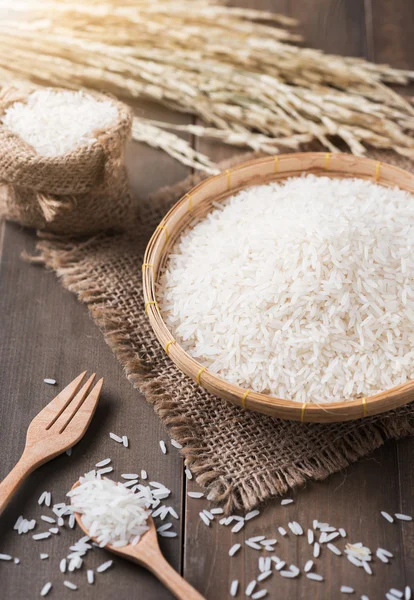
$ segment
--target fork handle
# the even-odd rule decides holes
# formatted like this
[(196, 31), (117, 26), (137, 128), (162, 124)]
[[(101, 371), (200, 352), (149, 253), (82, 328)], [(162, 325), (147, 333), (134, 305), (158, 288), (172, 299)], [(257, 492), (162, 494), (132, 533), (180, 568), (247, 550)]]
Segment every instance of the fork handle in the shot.
[(20, 485), (35, 468), (32, 461), (30, 461), (24, 452), (18, 462), (12, 470), (0, 484), (0, 516), (12, 497)]

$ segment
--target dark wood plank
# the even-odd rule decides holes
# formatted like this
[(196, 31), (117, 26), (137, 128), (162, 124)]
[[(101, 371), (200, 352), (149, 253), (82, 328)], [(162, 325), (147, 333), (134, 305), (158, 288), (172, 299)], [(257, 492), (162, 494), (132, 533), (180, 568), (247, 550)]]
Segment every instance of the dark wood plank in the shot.
[[(413, 472), (414, 452), (414, 440), (411, 438), (400, 441), (396, 444), (397, 450), (397, 465), (399, 477), (397, 494), (398, 500), (398, 511), (407, 514), (413, 514), (414, 502), (414, 476)], [(401, 541), (402, 549), (401, 558), (404, 568), (404, 578), (407, 584), (414, 590), (414, 572), (413, 568), (414, 560), (414, 546), (413, 523), (402, 523), (401, 528)]]
[[(150, 406), (125, 378), (123, 371), (88, 314), (86, 307), (79, 304), (74, 295), (63, 290), (53, 273), (23, 262), (20, 257), (22, 250), (33, 251), (35, 235), (12, 224), (2, 225), (0, 231), (0, 421), (4, 427), (1, 442), (0, 480), (13, 467), (23, 449), (26, 429), (32, 418), (67, 383), (82, 370), (89, 369), (106, 378), (99, 408), (85, 437), (74, 449), (72, 456), (60, 456), (34, 473), (18, 493), (0, 520), (0, 551), (20, 558), (20, 565), (0, 562), (1, 597), (6, 599), (38, 597), (41, 588), (46, 581), (53, 581), (55, 598), (71, 599), (73, 592), (63, 587), (63, 580), (68, 579), (79, 585), (81, 597), (126, 599), (131, 597), (131, 590), (138, 590), (138, 597), (159, 600), (173, 597), (149, 573), (118, 558), (112, 571), (98, 576), (94, 586), (87, 586), (85, 569), (63, 576), (58, 570), (59, 560), (68, 554), (70, 545), (82, 535), (79, 530), (69, 531), (44, 541), (33, 541), (30, 534), (19, 536), (11, 529), (19, 514), (36, 519), (50, 511), (37, 505), (37, 500), (44, 489), (52, 491), (54, 503), (64, 501), (66, 492), (77, 478), (101, 459), (112, 456), (115, 477), (119, 478), (121, 473), (146, 469), (151, 479), (163, 482), (172, 490), (171, 503), (179, 513), (183, 512), (181, 503), (183, 470), (178, 451), (170, 446), (166, 457), (159, 448), (159, 439), (168, 440), (168, 435)], [(165, 154), (134, 143), (128, 152), (128, 163), (136, 201), (163, 185), (170, 184), (185, 177), (190, 172)], [(161, 539), (161, 545), (166, 557), (176, 569), (181, 570), (182, 554), (181, 521), (174, 522), (174, 528), (179, 534), (178, 539)], [(148, 105), (141, 105), (141, 110), (153, 118), (177, 118), (168, 111)], [(92, 569), (109, 558), (106, 551), (95, 551), (86, 558), (87, 565)], [(109, 431), (129, 435), (130, 448), (126, 449), (109, 439)], [(42, 382), (45, 377), (56, 378), (58, 386), (49, 386)], [(36, 532), (46, 530), (46, 523), (38, 522)], [(49, 560), (40, 561), (39, 552), (49, 553)]]
[[(250, 581), (258, 576), (258, 559), (260, 555), (270, 555), (250, 548), (243, 543), (250, 537), (261, 535), (278, 540), (274, 553), (288, 564), (296, 564), (302, 570), (308, 559), (313, 559), (312, 552), (305, 537), (295, 537), (288, 529), (288, 522), (294, 520), (300, 523), (305, 531), (315, 519), (345, 528), (348, 538), (333, 542), (343, 551), (346, 542), (362, 542), (374, 552), (379, 547), (388, 548), (395, 556), (390, 565), (385, 565), (375, 558), (372, 564), (374, 577), (350, 564), (344, 556), (335, 556), (326, 546), (322, 547), (320, 559), (315, 559), (315, 572), (322, 574), (326, 580), (322, 583), (309, 581), (303, 576), (294, 580), (284, 579), (276, 572), (259, 587), (269, 590), (270, 596), (306, 600), (310, 598), (320, 600), (339, 597), (340, 585), (354, 586), (357, 598), (364, 593), (370, 598), (380, 598), (391, 587), (399, 587), (410, 582), (411, 575), (406, 571), (407, 553), (403, 554), (402, 541), (405, 533), (412, 543), (411, 525), (390, 524), (379, 514), (383, 509), (392, 513), (400, 510), (400, 500), (397, 493), (392, 493), (397, 471), (396, 454), (387, 445), (370, 457), (319, 483), (310, 483), (292, 496), (296, 503), (283, 508), (278, 500), (271, 501), (262, 509), (259, 517), (250, 521), (240, 533), (231, 533), (230, 527), (220, 526), (217, 521), (207, 529), (198, 516), (199, 511), (210, 506), (205, 499), (187, 499), (185, 575), (209, 599), (223, 597), (233, 579), (239, 579), (242, 593)], [(227, 554), (233, 543), (242, 543), (242, 549), (232, 559)], [(286, 537), (281, 536), (277, 529), (280, 525), (289, 531)]]
[[(13, 554), (21, 559), (21, 565), (0, 564), (3, 598), (20, 598), (37, 597), (42, 586), (48, 580), (53, 581), (60, 598), (70, 598), (72, 592), (62, 587), (63, 576), (58, 572), (59, 561), (68, 553), (69, 545), (82, 536), (78, 529), (43, 541), (33, 541), (30, 534), (20, 537), (11, 529), (19, 514), (36, 519), (50, 512), (37, 506), (37, 500), (44, 489), (52, 491), (54, 503), (65, 501), (65, 493), (82, 473), (92, 468), (97, 461), (107, 457), (112, 457), (116, 477), (145, 467), (151, 478), (164, 482), (173, 492), (173, 504), (178, 511), (180, 504), (182, 467), (180, 458), (174, 449), (166, 458), (161, 452), (157, 441), (169, 438), (151, 408), (126, 379), (120, 366), (103, 340), (102, 336), (88, 315), (85, 307), (80, 305), (74, 296), (62, 289), (53, 274), (20, 261), (21, 248), (33, 249), (33, 237), (11, 225), (6, 225), (1, 271), (1, 326), (0, 383), (1, 391), (0, 418), (4, 428), (1, 441), (2, 455), (0, 478), (4, 477), (17, 460), (23, 448), (26, 428), (33, 417), (60, 389), (83, 369), (93, 370), (106, 378), (101, 402), (90, 428), (84, 438), (74, 449), (71, 457), (62, 455), (35, 472), (16, 496), (0, 521), (0, 551)], [(117, 558), (114, 573), (107, 577), (102, 576), (88, 592), (88, 598), (112, 597), (116, 593), (118, 598), (129, 598), (132, 586), (138, 585), (145, 598), (170, 598), (169, 594), (145, 571)], [(162, 549), (175, 568), (180, 568), (180, 541), (166, 539)], [(130, 448), (126, 449), (109, 439), (110, 430), (130, 437)], [(91, 569), (108, 559), (105, 551), (95, 551), (86, 560)], [(65, 577), (85, 588), (87, 584), (84, 570)], [(55, 377), (59, 386), (48, 386), (42, 382), (44, 377)], [(39, 551), (51, 554), (49, 561), (39, 561)], [(35, 531), (46, 531), (46, 524), (39, 521)], [(175, 528), (180, 531), (180, 523)]]
[(304, 0), (290, 0), (290, 14), (300, 21), (299, 31), (304, 35), (306, 46), (322, 49), (328, 53), (355, 56), (366, 56), (367, 52), (364, 3), (360, 0), (319, 0), (315, 2), (308, 2)]
[(371, 38), (370, 45), (375, 62), (385, 62), (399, 68), (413, 69), (414, 65), (414, 3), (406, 0), (394, 0), (390, 3), (386, 0), (365, 0), (370, 23), (369, 32)]
[[(370, 22), (369, 33), (372, 52), (372, 59), (378, 62), (385, 62), (397, 67), (409, 69), (414, 69), (414, 3), (403, 0), (396, 0), (390, 3), (385, 0), (366, 0)], [(398, 500), (398, 512), (412, 513), (414, 505), (414, 483), (412, 466), (414, 459), (414, 442), (411, 438), (396, 443), (396, 456), (399, 479), (395, 494)], [(414, 588), (414, 571), (412, 567), (414, 560), (414, 538), (411, 524), (402, 524), (401, 529), (402, 560), (404, 567), (404, 576), (407, 583)], [(405, 94), (414, 94), (414, 84), (408, 90), (401, 87), (400, 91)]]
[[(380, 514), (381, 510), (398, 511), (402, 502), (407, 512), (412, 504), (412, 458), (403, 465), (406, 481), (400, 500), (398, 492), (399, 479), (398, 460), (402, 461), (403, 454), (397, 456), (396, 444), (391, 442), (368, 458), (320, 483), (310, 483), (295, 495), (295, 504), (282, 508), (279, 501), (270, 502), (257, 519), (249, 522), (245, 530), (237, 534), (216, 523), (208, 529), (201, 521), (197, 513), (208, 505), (205, 499), (197, 500), (187, 498), (185, 544), (184, 575), (210, 599), (225, 597), (233, 579), (240, 579), (239, 597), (243, 595), (246, 585), (258, 575), (258, 552), (243, 545), (246, 538), (260, 534), (279, 539), (275, 553), (289, 564), (293, 563), (302, 568), (312, 554), (304, 538), (296, 538), (291, 534), (284, 538), (276, 531), (279, 525), (286, 527), (289, 520), (297, 520), (304, 528), (310, 526), (315, 518), (346, 529), (348, 534), (346, 541), (355, 542), (362, 541), (374, 551), (379, 546), (388, 548), (396, 557), (390, 566), (374, 560), (372, 577), (349, 563), (344, 556), (337, 557), (326, 548), (322, 550), (321, 558), (315, 561), (317, 570), (326, 578), (324, 583), (312, 582), (302, 576), (297, 580), (286, 580), (276, 573), (260, 586), (269, 590), (271, 597), (303, 599), (338, 598), (340, 585), (349, 585), (355, 588), (357, 597), (366, 593), (371, 599), (382, 597), (390, 587), (400, 587), (411, 580), (406, 566), (412, 558), (412, 536), (408, 525), (389, 525)], [(365, 18), (364, 4), (358, 0), (318, 0), (310, 3), (305, 0), (265, 0), (253, 2), (248, 1), (232, 3), (284, 12), (299, 19), (301, 24), (299, 29), (305, 36), (306, 44), (333, 53), (367, 57), (369, 51), (369, 41), (366, 34), (369, 25)], [(197, 142), (197, 148), (213, 157), (217, 161), (235, 154), (236, 150), (203, 140)], [(229, 558), (228, 549), (236, 542), (242, 543), (242, 549), (234, 558)], [(413, 440), (407, 440), (398, 447), (414, 448)], [(345, 545), (343, 540), (336, 544), (342, 549)], [(192, 481), (187, 488), (196, 489)]]

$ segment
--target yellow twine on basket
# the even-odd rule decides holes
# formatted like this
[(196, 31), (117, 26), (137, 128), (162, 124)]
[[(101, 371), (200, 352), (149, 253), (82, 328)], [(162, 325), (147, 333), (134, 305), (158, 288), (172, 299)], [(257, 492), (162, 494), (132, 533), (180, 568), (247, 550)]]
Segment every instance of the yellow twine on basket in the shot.
[(277, 174), (279, 169), (279, 159), (276, 155), (274, 158), (274, 173)]
[(231, 188), (231, 172), (228, 168), (226, 171), (227, 175), (227, 187), (229, 191)]
[(175, 341), (177, 340), (173, 339), (169, 341), (168, 341), (165, 347), (165, 351), (168, 356), (169, 351), (169, 347), (173, 344), (177, 342)]
[(305, 409), (306, 409), (307, 404), (306, 402), (302, 404), (301, 411), (301, 422), (304, 422), (305, 413)]
[(154, 268), (154, 264), (150, 263), (143, 263), (142, 266), (142, 271), (146, 270), (144, 269), (146, 268), (150, 268), (150, 267)]
[(363, 412), (363, 416), (366, 417), (367, 415), (367, 401), (366, 397), (363, 397), (362, 400)]
[(241, 399), (241, 404), (243, 409), (246, 409), (246, 401), (247, 397), (250, 392), (250, 390), (246, 390), (243, 394), (242, 398)]
[(376, 164), (375, 177), (375, 181), (378, 182), (379, 180), (381, 164), (382, 163), (378, 161)]
[(165, 233), (166, 237), (166, 241), (170, 240), (169, 239), (169, 235), (167, 227), (163, 225), (159, 225), (158, 224), (157, 229), (163, 229)]
[(148, 307), (149, 305), (153, 305), (157, 307), (158, 309), (158, 305), (156, 301), (148, 301), (147, 303), (146, 301), (145, 307), (145, 311), (147, 315), (148, 313)]
[(201, 385), (201, 383), (200, 379), (201, 375), (207, 368), (208, 367), (202, 367), (198, 372), (196, 378), (197, 383), (200, 385)]
[(193, 200), (192, 195), (188, 193), (188, 194), (185, 195), (188, 197), (188, 210), (190, 213), (193, 209)]
[(325, 156), (325, 169), (328, 170), (329, 168), (330, 157), (331, 155), (330, 153), (326, 153)]

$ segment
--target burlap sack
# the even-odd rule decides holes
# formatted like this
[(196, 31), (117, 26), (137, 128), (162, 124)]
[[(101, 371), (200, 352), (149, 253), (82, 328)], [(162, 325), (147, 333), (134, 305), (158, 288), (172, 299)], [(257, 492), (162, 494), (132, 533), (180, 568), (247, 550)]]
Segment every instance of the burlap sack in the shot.
[[(209, 497), (224, 504), (227, 511), (242, 508), (247, 511), (262, 501), (312, 480), (322, 479), (373, 451), (387, 440), (414, 434), (414, 403), (384, 414), (344, 423), (317, 424), (286, 421), (239, 408), (208, 393), (180, 371), (168, 357), (156, 338), (145, 313), (141, 269), (145, 248), (155, 228), (174, 203), (204, 176), (196, 175), (170, 188), (162, 189), (140, 205), (129, 232), (117, 235), (98, 235), (86, 241), (48, 239), (39, 243), (39, 261), (55, 271), (66, 288), (76, 293), (87, 306), (132, 383), (140, 389), (151, 403), (174, 439), (183, 445), (183, 456), (199, 484), (208, 488)], [(409, 160), (385, 152), (370, 154), (374, 158), (406, 168), (413, 168)], [(222, 165), (223, 169), (253, 157), (249, 155)]]
[(97, 141), (87, 147), (83, 146), (65, 154), (55, 157), (39, 156), (34, 149), (17, 135), (1, 125), (1, 119), (8, 107), (17, 102), (25, 102), (32, 89), (19, 89), (11, 87), (2, 90), (0, 97), (0, 216), (29, 227), (67, 235), (81, 235), (110, 229), (123, 230), (132, 216), (132, 201), (124, 161), (125, 147), (131, 133), (132, 113), (127, 106), (108, 96), (92, 92), (87, 93), (98, 99), (111, 100), (118, 108), (118, 120), (108, 129), (95, 132)]

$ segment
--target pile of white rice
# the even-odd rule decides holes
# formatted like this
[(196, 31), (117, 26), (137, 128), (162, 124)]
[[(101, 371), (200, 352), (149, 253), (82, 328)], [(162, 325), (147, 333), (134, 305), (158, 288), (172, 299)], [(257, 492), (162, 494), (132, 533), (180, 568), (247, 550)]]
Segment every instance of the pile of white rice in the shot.
[(150, 513), (146, 508), (147, 502), (120, 483), (102, 477), (94, 471), (92, 471), (80, 478), (80, 485), (72, 490), (67, 494), (71, 499), (73, 512), (80, 513), (82, 522), (88, 531), (89, 536), (96, 539), (98, 544), (103, 547), (109, 544), (115, 547), (122, 547), (128, 544), (137, 544), (141, 537), (148, 529), (147, 520)]
[(300, 402), (335, 402), (374, 394), (414, 378), (414, 305), (413, 300), (414, 252), (414, 196), (399, 189), (390, 189), (359, 179), (334, 179), (309, 175), (283, 182), (248, 188), (220, 204), (205, 218), (183, 234), (174, 247), (157, 289), (157, 299), (168, 327), (187, 352), (225, 380), (249, 389)]
[(90, 146), (96, 139), (96, 131), (100, 131), (112, 125), (118, 117), (118, 110), (115, 104), (109, 100), (100, 101), (81, 91), (55, 91), (47, 89), (36, 91), (30, 94), (26, 102), (16, 102), (7, 109), (2, 119), (2, 124), (34, 148), (39, 155), (49, 157), (62, 155), (84, 145)]

